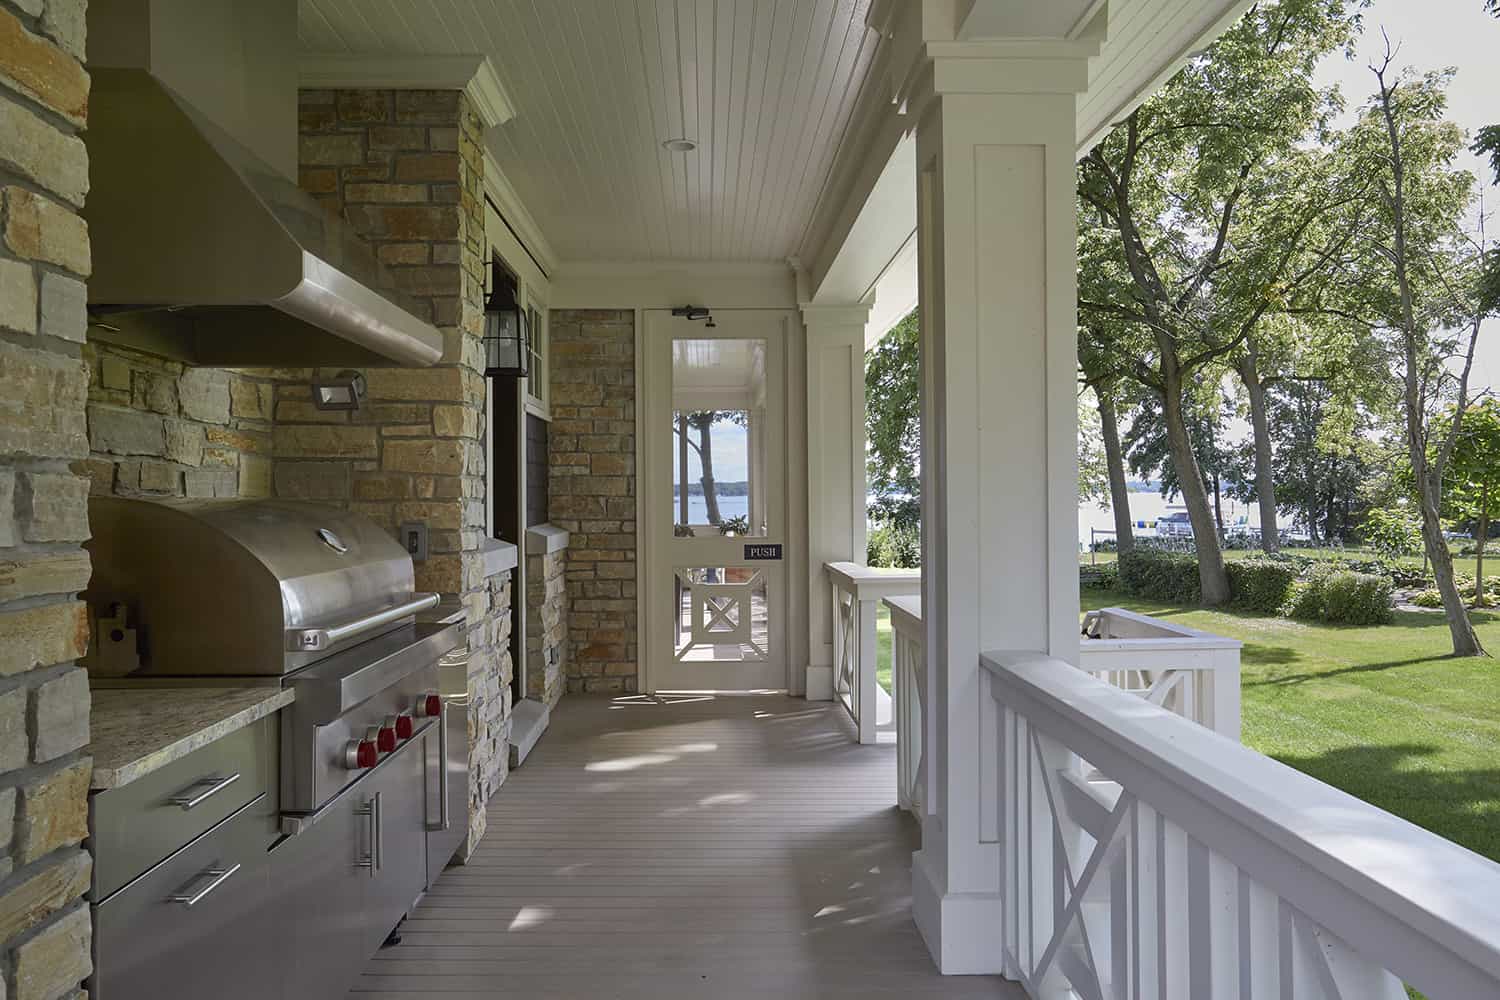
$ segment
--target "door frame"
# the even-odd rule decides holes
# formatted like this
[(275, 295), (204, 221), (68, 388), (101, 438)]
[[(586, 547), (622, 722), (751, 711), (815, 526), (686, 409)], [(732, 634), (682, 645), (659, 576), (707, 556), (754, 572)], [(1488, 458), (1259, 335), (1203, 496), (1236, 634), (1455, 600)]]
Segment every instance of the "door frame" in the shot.
[[(802, 560), (799, 555), (805, 536), (804, 480), (806, 434), (799, 431), (797, 400), (802, 345), (796, 310), (774, 308), (715, 309), (715, 316), (758, 314), (768, 322), (767, 335), (781, 339), (780, 393), (782, 405), (781, 424), (785, 444), (780, 469), (782, 485), (782, 530), (779, 536), (785, 549), (778, 569), (781, 576), (780, 597), (767, 611), (781, 616), (784, 674), (780, 686), (792, 694), (800, 694), (799, 646), (796, 640), (799, 617), (791, 613), (799, 587)], [(636, 310), (636, 435), (638, 576), (637, 581), (637, 691), (651, 693), (661, 672), (651, 667), (656, 657), (674, 653), (670, 647), (662, 649), (650, 589), (669, 575), (670, 567), (663, 564), (660, 541), (671, 520), (662, 515), (669, 500), (649, 457), (648, 401), (653, 393), (671, 387), (659, 385), (660, 374), (653, 370), (651, 347), (662, 323), (676, 319), (668, 308), (643, 308)]]

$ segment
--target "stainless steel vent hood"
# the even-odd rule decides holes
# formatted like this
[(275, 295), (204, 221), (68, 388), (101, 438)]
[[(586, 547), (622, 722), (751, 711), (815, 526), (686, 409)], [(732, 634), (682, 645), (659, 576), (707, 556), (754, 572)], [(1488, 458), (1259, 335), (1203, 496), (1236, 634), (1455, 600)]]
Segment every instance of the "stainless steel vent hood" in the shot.
[(371, 247), (323, 207), (144, 69), (96, 68), (91, 71), (90, 122), (85, 137), (90, 159), (91, 188), (84, 213), (90, 228), (94, 271), (88, 283), (92, 338), (125, 344), (196, 365), (235, 366), (430, 365), (443, 357), (444, 337), (393, 290)]

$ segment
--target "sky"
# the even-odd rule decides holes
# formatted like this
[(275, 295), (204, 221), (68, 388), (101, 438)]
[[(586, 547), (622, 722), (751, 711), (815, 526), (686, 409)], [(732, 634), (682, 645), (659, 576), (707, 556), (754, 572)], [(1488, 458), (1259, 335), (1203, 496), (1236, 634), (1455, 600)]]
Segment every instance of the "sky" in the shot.
[[(714, 477), (719, 482), (739, 482), (748, 480), (748, 443), (745, 429), (726, 419), (717, 420), (712, 429), (712, 442)], [(697, 481), (701, 476), (701, 468), (695, 449), (689, 448), (689, 482)], [(690, 440), (696, 443), (698, 439), (698, 431), (690, 430)], [(674, 457), (674, 483), (680, 481)], [(675, 434), (673, 440), (673, 455), (677, 455)]]
[[(1451, 67), (1457, 71), (1449, 89), (1448, 117), (1472, 134), (1486, 124), (1500, 124), (1500, 20), (1484, 12), (1482, 0), (1375, 0), (1364, 13), (1365, 28), (1353, 60), (1338, 52), (1326, 59), (1317, 72), (1318, 83), (1339, 85), (1350, 115), (1373, 94), (1376, 86), (1370, 64), (1384, 57), (1383, 27), (1397, 49), (1395, 65), (1420, 72)], [(1500, 319), (1492, 319), (1482, 326), (1474, 373), (1475, 387), (1500, 389)], [(1458, 165), (1471, 171), (1482, 184), (1491, 244), (1500, 238), (1500, 188), (1492, 184), (1493, 175), (1481, 158), (1465, 151)]]

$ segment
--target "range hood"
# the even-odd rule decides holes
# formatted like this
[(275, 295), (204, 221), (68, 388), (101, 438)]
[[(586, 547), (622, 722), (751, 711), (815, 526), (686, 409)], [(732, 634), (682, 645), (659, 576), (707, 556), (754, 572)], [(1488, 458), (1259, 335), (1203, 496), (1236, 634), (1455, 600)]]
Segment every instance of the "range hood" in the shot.
[(84, 213), (90, 228), (94, 271), (88, 283), (90, 337), (134, 347), (196, 365), (235, 366), (431, 365), (443, 357), (444, 335), (411, 311), (412, 305), (395, 291), (370, 247), (344, 223), (143, 68), (100, 68), (91, 70), (90, 121), (85, 137), (90, 160), (91, 188)]

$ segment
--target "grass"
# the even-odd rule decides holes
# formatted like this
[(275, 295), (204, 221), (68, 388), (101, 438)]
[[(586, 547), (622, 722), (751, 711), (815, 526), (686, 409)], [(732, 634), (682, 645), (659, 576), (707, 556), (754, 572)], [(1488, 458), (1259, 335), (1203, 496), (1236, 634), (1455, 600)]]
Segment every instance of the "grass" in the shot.
[(877, 681), (888, 694), (892, 691), (893, 636), (889, 609), (881, 602), (877, 608), (876, 634), (877, 638)]
[[(1500, 862), (1500, 663), (1493, 659), (1451, 659), (1448, 630), (1442, 614), (1398, 612), (1392, 625), (1371, 627), (1332, 626), (1144, 601), (1115, 592), (1084, 589), (1083, 607), (1122, 606), (1242, 640), (1243, 739), (1246, 745), (1488, 857)], [(1479, 611), (1472, 616), (1485, 647), (1500, 653), (1500, 614)]]

